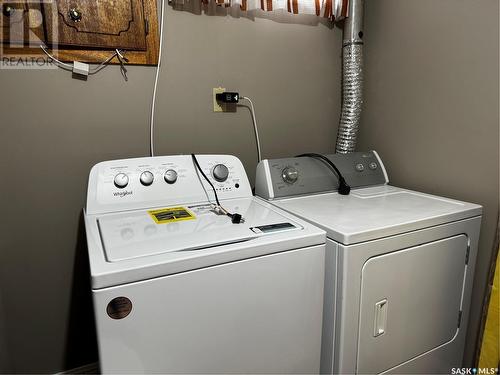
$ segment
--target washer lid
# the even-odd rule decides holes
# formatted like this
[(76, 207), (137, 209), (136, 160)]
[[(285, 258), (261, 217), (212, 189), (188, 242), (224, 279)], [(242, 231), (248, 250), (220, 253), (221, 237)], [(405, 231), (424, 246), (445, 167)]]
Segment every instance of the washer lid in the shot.
[(273, 201), (273, 204), (325, 229), (329, 238), (347, 245), (420, 229), (480, 215), (483, 211), (481, 206), (408, 190), (385, 185), (375, 187), (353, 190), (350, 195), (344, 196), (334, 193), (321, 194)]
[(292, 222), (287, 218), (263, 206), (251, 198), (224, 202), (224, 207), (231, 212), (242, 214), (246, 222), (239, 224), (232, 224), (231, 219), (225, 215), (218, 215), (211, 210), (211, 206), (206, 204), (162, 209), (142, 210), (103, 215), (97, 218), (100, 233), (106, 259), (109, 263), (165, 253), (194, 251), (224, 245), (248, 241), (267, 233), (271, 233), (302, 229), (300, 225)]

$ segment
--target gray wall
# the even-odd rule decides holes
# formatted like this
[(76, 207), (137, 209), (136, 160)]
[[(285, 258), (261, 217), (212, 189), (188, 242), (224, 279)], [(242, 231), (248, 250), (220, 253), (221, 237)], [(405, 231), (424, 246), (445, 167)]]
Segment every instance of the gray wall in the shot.
[(499, 0), (468, 1), (464, 0), (420, 0), (416, 1), (388, 0), (367, 0), (365, 32), (366, 52), (366, 99), (359, 145), (360, 149), (377, 149), (386, 163), (391, 183), (484, 205), (484, 216), (478, 257), (466, 356), (469, 366), (473, 353), (495, 230), (499, 196)]
[[(0, 283), (11, 368), (15, 372), (54, 372), (91, 362), (96, 358), (84, 236), (80, 216), (84, 201), (87, 175), (91, 166), (100, 160), (147, 155), (148, 149), (148, 114), (154, 69), (139, 67), (129, 69), (129, 82), (124, 84), (117, 68), (111, 68), (85, 82), (73, 80), (63, 71), (0, 71), (0, 168), (4, 177), (1, 189)], [(367, 94), (360, 149), (377, 148), (386, 161), (393, 183), (485, 204), (485, 215), (477, 286), (482, 285), (493, 233), (493, 218), (498, 202), (498, 8), (496, 0), (469, 1), (459, 0), (367, 0)], [(340, 104), (340, 32), (321, 26), (282, 24), (270, 21), (198, 16), (169, 10), (167, 16), (165, 61), (160, 82), (156, 140), (158, 154), (221, 152), (240, 155), (253, 179), (256, 158), (250, 115), (245, 108), (234, 114), (212, 114), (211, 88), (220, 84), (254, 98), (261, 131), (263, 152), (266, 157), (285, 156), (305, 151), (332, 152)], [(479, 286), (475, 292), (476, 318), (482, 296)]]
[[(154, 68), (130, 67), (129, 82), (124, 83), (117, 68), (110, 68), (84, 82), (72, 80), (69, 73), (62, 71), (0, 71), (0, 168), (3, 177), (1, 185), (0, 287), (3, 295), (11, 370), (18, 372), (54, 372), (96, 361), (95, 342), (84, 235), (80, 216), (85, 197), (88, 172), (93, 164), (103, 160), (147, 155), (149, 148), (148, 120)], [(309, 150), (330, 153), (333, 149), (340, 104), (340, 31), (322, 26), (284, 24), (262, 19), (255, 20), (199, 16), (168, 9), (165, 42), (165, 57), (158, 95), (157, 130), (157, 154), (195, 153), (228, 153), (240, 156), (252, 177), (257, 163), (250, 113), (245, 107), (236, 113), (212, 114), (212, 88), (222, 84), (229, 89), (239, 90), (254, 99), (261, 132), (263, 153), (268, 157), (284, 156)]]

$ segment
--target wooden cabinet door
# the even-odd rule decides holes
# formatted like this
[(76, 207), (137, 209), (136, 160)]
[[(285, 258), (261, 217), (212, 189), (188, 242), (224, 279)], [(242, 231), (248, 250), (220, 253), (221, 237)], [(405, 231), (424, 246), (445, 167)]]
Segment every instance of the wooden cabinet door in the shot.
[(147, 29), (142, 0), (55, 0), (51, 3), (43, 3), (47, 39), (49, 44), (57, 46), (71, 46), (110, 49), (146, 50), (146, 35)]

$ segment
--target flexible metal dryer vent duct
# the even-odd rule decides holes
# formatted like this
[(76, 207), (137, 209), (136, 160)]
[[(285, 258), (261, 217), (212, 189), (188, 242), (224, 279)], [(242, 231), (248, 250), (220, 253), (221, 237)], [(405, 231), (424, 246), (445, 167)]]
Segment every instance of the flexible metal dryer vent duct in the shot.
[(362, 109), (363, 99), (362, 95), (363, 89), (363, 8), (364, 0), (350, 0), (348, 17), (346, 18), (343, 31), (343, 63), (342, 94), (342, 106), (341, 115), (336, 144), (336, 153), (346, 154), (355, 151), (360, 118)]

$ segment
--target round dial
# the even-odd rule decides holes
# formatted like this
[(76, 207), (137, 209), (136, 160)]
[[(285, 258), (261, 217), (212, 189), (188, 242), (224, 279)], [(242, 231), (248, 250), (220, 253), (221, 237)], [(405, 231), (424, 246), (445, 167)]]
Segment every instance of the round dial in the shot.
[(116, 187), (121, 189), (126, 187), (128, 184), (129, 180), (128, 176), (124, 173), (120, 173), (116, 175), (114, 179), (114, 184)]
[(144, 171), (140, 176), (140, 180), (141, 184), (145, 186), (149, 186), (153, 183), (154, 179), (154, 174), (149, 171)]
[(356, 171), (361, 172), (363, 172), (365, 168), (363, 164), (361, 163), (357, 163), (355, 167)]
[(217, 164), (213, 169), (212, 171), (212, 175), (215, 180), (219, 182), (223, 182), (226, 181), (229, 175), (229, 171), (227, 167), (225, 165), (221, 164)]
[(170, 169), (165, 172), (164, 177), (165, 182), (169, 183), (167, 184), (172, 184), (176, 182), (178, 177), (177, 171)]
[(293, 167), (286, 167), (282, 172), (282, 177), (284, 181), (290, 184), (291, 184), (295, 183), (298, 179), (299, 175), (298, 170)]

